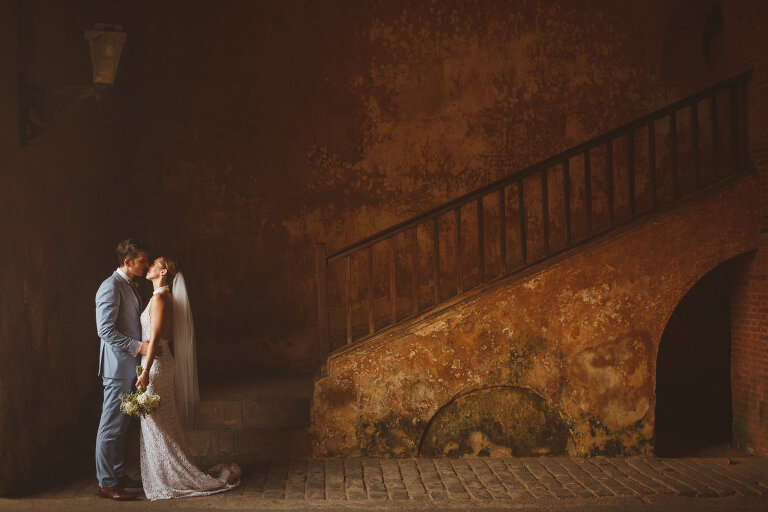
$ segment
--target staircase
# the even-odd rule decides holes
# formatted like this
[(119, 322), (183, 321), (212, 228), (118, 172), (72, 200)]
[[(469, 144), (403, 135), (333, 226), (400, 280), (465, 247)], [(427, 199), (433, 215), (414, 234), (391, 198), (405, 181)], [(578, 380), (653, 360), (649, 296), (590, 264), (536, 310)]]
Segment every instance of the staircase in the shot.
[(750, 169), (747, 153), (746, 91), (751, 72), (746, 72), (410, 219), (327, 255), (325, 243), (316, 244), (315, 256), (317, 277), (320, 367), (327, 376), (327, 361), (334, 357), (447, 308), (499, 282), (525, 274), (596, 240), (614, 236), (638, 222), (659, 215), (703, 191)]
[(312, 378), (298, 377), (257, 381), (242, 379), (201, 385), (201, 400), (196, 404), (193, 430), (187, 432), (187, 437), (193, 456), (203, 468), (219, 462), (237, 462), (241, 465), (278, 457), (307, 456), (311, 453), (309, 432), (309, 411), (312, 392)]
[(316, 244), (321, 378), (316, 381), (312, 406), (313, 456), (511, 456), (567, 453), (571, 455), (651, 455), (654, 449), (655, 359), (667, 321), (686, 292), (709, 271), (757, 247), (757, 181), (747, 150), (747, 86), (751, 74), (746, 72), (330, 254), (323, 244)]

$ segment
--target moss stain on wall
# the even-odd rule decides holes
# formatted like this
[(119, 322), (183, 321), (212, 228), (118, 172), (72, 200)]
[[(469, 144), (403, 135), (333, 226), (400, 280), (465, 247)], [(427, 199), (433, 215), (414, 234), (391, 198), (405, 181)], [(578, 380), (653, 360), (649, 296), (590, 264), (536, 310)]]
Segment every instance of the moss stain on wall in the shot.
[(504, 386), (473, 391), (460, 396), (441, 408), (428, 425), (421, 441), (419, 455), (429, 457), (486, 456), (501, 457), (564, 454), (571, 436), (567, 424), (545, 400), (531, 391), (520, 388)]

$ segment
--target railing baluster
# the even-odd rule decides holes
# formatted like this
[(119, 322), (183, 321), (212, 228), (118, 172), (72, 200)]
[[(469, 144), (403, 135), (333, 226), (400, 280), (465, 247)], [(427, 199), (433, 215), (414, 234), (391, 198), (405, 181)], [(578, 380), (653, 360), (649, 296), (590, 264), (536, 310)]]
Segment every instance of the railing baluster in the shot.
[(670, 115), (670, 127), (671, 149), (672, 170), (673, 178), (673, 198), (676, 200), (679, 196), (678, 148), (677, 127), (677, 118), (675, 110)]
[(391, 239), (390, 250), (391, 254), (390, 263), (390, 293), (391, 315), (392, 322), (393, 324), (397, 322), (397, 271), (396, 267), (397, 245), (396, 238), (394, 235)]
[(565, 159), (563, 163), (563, 175), (564, 197), (565, 229), (566, 227), (566, 247), (570, 247), (572, 242), (571, 229), (570, 200), (570, 181), (569, 160)]
[(736, 85), (732, 85), (730, 88), (730, 125), (731, 139), (730, 143), (731, 149), (732, 173), (737, 172), (739, 166), (738, 161), (738, 117), (737, 102), (738, 100), (736, 92), (737, 92)]
[(714, 179), (717, 180), (720, 174), (719, 165), (719, 151), (718, 118), (717, 93), (713, 93), (710, 104), (711, 114), (712, 142)]
[(439, 232), (438, 217), (433, 217), (433, 236), (434, 258), (434, 279), (435, 283), (434, 286), (435, 304), (440, 303), (440, 273), (439, 250)]
[(628, 134), (628, 162), (627, 160), (628, 168), (628, 197), (630, 212), (630, 218), (635, 216), (636, 210), (636, 197), (635, 170), (635, 139), (634, 130), (631, 130)]
[(613, 140), (611, 139), (605, 143), (606, 151), (607, 180), (608, 184), (607, 200), (608, 216), (609, 217), (608, 228), (613, 227), (614, 221), (614, 180), (613, 173), (614, 175), (613, 156)]
[(326, 368), (325, 364), (330, 352), (330, 341), (329, 322), (328, 299), (327, 274), (326, 248), (324, 243), (315, 243), (315, 256), (317, 279), (318, 307), (319, 319), (319, 331), (318, 335), (319, 343), (319, 358), (323, 369)]
[(456, 256), (456, 291), (457, 295), (461, 295), (463, 292), (462, 277), (462, 251), (461, 228), (461, 218), (460, 207), (458, 207), (454, 210), (456, 227), (455, 234)]
[(525, 209), (523, 180), (522, 179), (518, 181), (518, 201), (520, 217), (521, 252), (523, 265), (527, 264), (527, 251), (526, 216)]
[(351, 291), (352, 288), (351, 283), (351, 255), (345, 258), (346, 264), (346, 305), (347, 337), (347, 344), (352, 344), (352, 314)]
[(504, 186), (499, 189), (499, 232), (500, 248), (501, 270), (501, 274), (506, 274), (507, 270), (506, 253), (506, 203)]
[(369, 313), (369, 334), (373, 334), (375, 330), (374, 321), (374, 274), (373, 251), (373, 246), (368, 246), (368, 291)]
[(476, 200), (477, 208), (477, 219), (478, 241), (478, 270), (479, 282), (481, 283), (485, 281), (485, 262), (484, 239), (484, 221), (483, 198), (481, 197)]
[(411, 247), (412, 269), (412, 298), (414, 306), (413, 307), (414, 314), (418, 314), (419, 308), (418, 272), (418, 240), (417, 227), (414, 227), (411, 231)]
[(549, 228), (549, 217), (548, 194), (548, 170), (544, 169), (541, 174), (542, 198), (542, 219), (543, 227), (544, 249), (544, 254), (548, 255), (550, 251)]
[(700, 165), (699, 133), (698, 110), (698, 102), (694, 102), (691, 106), (692, 143), (693, 149), (694, 170), (695, 178), (696, 190), (701, 186)]
[(593, 233), (592, 204), (591, 172), (590, 151), (588, 148), (584, 153), (584, 168), (585, 190), (585, 203), (587, 230), (587, 236), (591, 237)]
[(658, 200), (657, 181), (656, 158), (656, 148), (655, 120), (651, 120), (648, 125), (648, 149), (650, 184), (652, 195), (652, 206), (656, 208)]

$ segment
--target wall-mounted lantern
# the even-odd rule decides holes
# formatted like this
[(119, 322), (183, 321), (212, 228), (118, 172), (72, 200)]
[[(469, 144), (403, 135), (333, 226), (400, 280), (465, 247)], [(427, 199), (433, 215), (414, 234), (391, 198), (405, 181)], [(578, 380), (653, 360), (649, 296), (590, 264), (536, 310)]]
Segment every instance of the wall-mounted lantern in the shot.
[(99, 100), (114, 84), (123, 46), (127, 36), (120, 25), (95, 24), (92, 29), (85, 30), (84, 38), (89, 41), (93, 84), (85, 86), (53, 87), (37, 87), (26, 83), (23, 76), (19, 75), (19, 133), (21, 146), (26, 146), (43, 130), (53, 127), (77, 104), (83, 100), (91, 98)]
[(122, 32), (122, 27), (118, 25), (95, 24), (93, 29), (86, 30), (84, 36), (90, 43), (90, 48), (93, 82), (96, 84), (114, 84), (115, 77), (119, 63), (123, 45), (126, 40), (126, 33)]

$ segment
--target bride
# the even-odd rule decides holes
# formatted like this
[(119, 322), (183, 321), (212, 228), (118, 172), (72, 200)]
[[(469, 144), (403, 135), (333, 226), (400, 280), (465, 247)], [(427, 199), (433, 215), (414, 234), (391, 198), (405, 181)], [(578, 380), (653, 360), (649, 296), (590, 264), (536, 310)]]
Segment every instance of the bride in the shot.
[(182, 423), (191, 424), (192, 405), (199, 397), (197, 382), (194, 331), (184, 278), (177, 263), (169, 258), (156, 258), (145, 277), (154, 284), (153, 296), (141, 316), (142, 339), (149, 339), (147, 355), (142, 358), (143, 371), (136, 383), (136, 387), (161, 396), (160, 405), (157, 410), (141, 419), (140, 454), (141, 475), (145, 494), (150, 500), (208, 495), (229, 490), (239, 485), (241, 470), (237, 464), (218, 464), (205, 473), (198, 469), (189, 458)]

